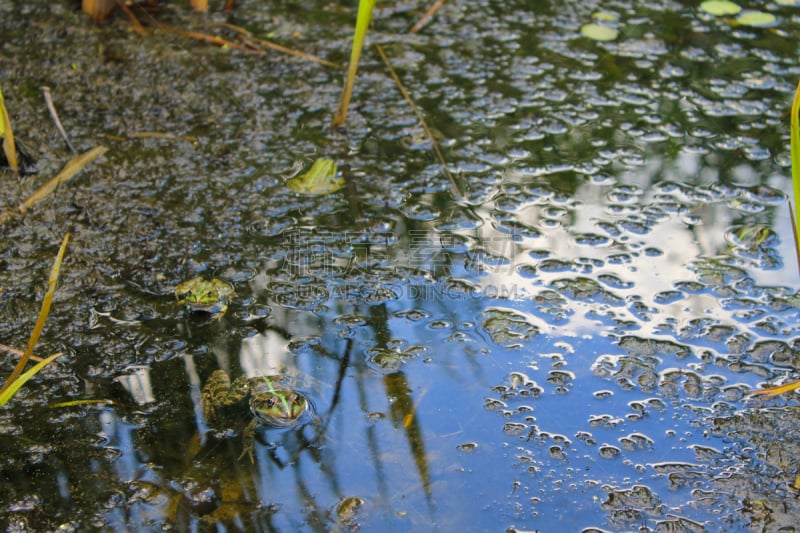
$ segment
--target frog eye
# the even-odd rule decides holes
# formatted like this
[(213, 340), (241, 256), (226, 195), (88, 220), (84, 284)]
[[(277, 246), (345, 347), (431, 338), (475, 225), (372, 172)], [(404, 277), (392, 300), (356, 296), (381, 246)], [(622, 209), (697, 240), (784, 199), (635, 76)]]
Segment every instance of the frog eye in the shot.
[(270, 397), (267, 401), (267, 406), (268, 408), (272, 408), (275, 406), (276, 402), (276, 398), (274, 397)]

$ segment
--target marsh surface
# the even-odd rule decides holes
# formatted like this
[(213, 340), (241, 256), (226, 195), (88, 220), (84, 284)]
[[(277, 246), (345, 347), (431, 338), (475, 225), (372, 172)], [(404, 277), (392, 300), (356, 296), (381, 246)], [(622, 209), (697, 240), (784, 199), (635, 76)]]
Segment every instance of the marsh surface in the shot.
[[(745, 393), (768, 382), (797, 378), (798, 281), (789, 220), (789, 105), (798, 77), (798, 8), (764, 1), (746, 7), (776, 14), (773, 28), (748, 28), (702, 13), (693, 2), (450, 1), (419, 35), (406, 34), (429, 3), (392, 3), (377, 9), (368, 42), (382, 44), (412, 96), (440, 135), (444, 156), (466, 193), (455, 195), (416, 119), (373, 48), (364, 54), (346, 129), (330, 129), (345, 72), (277, 53), (255, 56), (153, 29), (143, 38), (121, 14), (100, 27), (63, 2), (6, 0), (0, 4), (0, 81), (16, 132), (36, 160), (36, 175), (0, 174), (0, 210), (17, 205), (71, 158), (47, 115), (39, 88), (49, 85), (65, 129), (80, 152), (102, 143), (110, 151), (35, 209), (0, 226), (0, 342), (23, 349), (33, 326), (53, 258), (65, 231), (73, 234), (50, 318), (37, 353), (66, 352), (0, 411), (0, 525), (9, 530), (488, 531), (519, 530), (776, 530), (797, 527), (798, 416), (795, 396), (755, 402)], [(356, 3), (239, 1), (233, 13), (192, 14), (184, 4), (169, 3), (157, 20), (195, 32), (224, 33), (223, 21), (338, 63), (347, 62)], [(200, 390), (217, 368), (234, 375), (302, 374), (318, 419), (298, 429), (257, 431), (254, 465), (240, 459), (240, 432), (210, 429), (203, 417)], [(188, 318), (173, 294), (177, 284), (197, 276), (223, 278), (236, 290), (224, 317), (205, 323)], [(284, 181), (322, 156), (336, 160), (347, 187), (327, 196), (298, 195)], [(601, 8), (616, 15), (617, 40), (593, 42), (579, 32)], [(10, 372), (15, 359), (4, 355), (3, 372)]]

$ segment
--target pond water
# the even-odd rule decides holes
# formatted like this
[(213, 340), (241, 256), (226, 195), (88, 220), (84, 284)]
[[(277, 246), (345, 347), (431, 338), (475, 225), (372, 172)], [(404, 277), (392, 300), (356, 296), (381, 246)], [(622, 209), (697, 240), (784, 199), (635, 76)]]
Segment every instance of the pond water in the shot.
[[(800, 72), (797, 62), (799, 7), (763, 0), (742, 6), (777, 16), (770, 28), (748, 27), (702, 12), (694, 2), (449, 1), (419, 34), (407, 34), (429, 3), (416, 1), (378, 6), (368, 42), (381, 44), (438, 137), (445, 159), (465, 193), (454, 191), (420, 126), (373, 47), (364, 52), (346, 129), (330, 129), (345, 71), (277, 53), (251, 55), (154, 28), (141, 37), (122, 14), (98, 27), (66, 2), (7, 0), (0, 5), (0, 81), (16, 134), (36, 161), (36, 174), (1, 173), (0, 209), (17, 205), (71, 158), (48, 116), (39, 90), (47, 84), (66, 130), (80, 152), (102, 143), (110, 151), (35, 209), (0, 226), (0, 342), (23, 349), (30, 335), (58, 245), (66, 231), (73, 232), (54, 306), (36, 353), (65, 353), (0, 410), (0, 523), (6, 530), (375, 531), (789, 531), (798, 528), (798, 400), (793, 394), (765, 401), (746, 396), (752, 388), (797, 379), (798, 279), (790, 218), (789, 107)], [(233, 35), (224, 22), (341, 64), (347, 63), (356, 3), (239, 1), (234, 12), (197, 15), (178, 2), (143, 18), (198, 32)], [(246, 415), (218, 426), (207, 419), (201, 397), (206, 380), (219, 368), (232, 377), (289, 374), (312, 401), (317, 416), (298, 429), (257, 428), (252, 463), (242, 455)], [(225, 316), (209, 323), (193, 320), (175, 300), (175, 285), (196, 276), (224, 279), (236, 290)], [(327, 196), (299, 195), (284, 181), (320, 157), (335, 159), (348, 187)], [(620, 34), (613, 42), (593, 42), (579, 31), (603, 8)], [(4, 353), (3, 370), (10, 374), (15, 357)]]

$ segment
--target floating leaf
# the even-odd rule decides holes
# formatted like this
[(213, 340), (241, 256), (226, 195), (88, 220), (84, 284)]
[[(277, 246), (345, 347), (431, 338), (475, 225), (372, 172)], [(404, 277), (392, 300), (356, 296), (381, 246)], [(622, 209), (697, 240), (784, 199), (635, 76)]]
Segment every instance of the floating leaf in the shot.
[(738, 5), (732, 2), (724, 0), (708, 0), (701, 3), (700, 8), (707, 13), (715, 16), (732, 15), (736, 15), (743, 9)]
[(739, 17), (737, 17), (736, 22), (737, 24), (755, 27), (766, 27), (774, 25), (777, 20), (775, 16), (769, 13), (758, 11), (746, 11), (741, 13)]
[(787, 6), (796, 6), (800, 5), (800, 0), (775, 0), (776, 5)]
[(289, 179), (286, 183), (287, 187), (294, 192), (308, 194), (328, 194), (337, 191), (345, 186), (345, 181), (341, 177), (337, 177), (337, 167), (335, 161), (325, 158), (319, 158), (314, 163), (308, 172), (300, 176)]
[(590, 39), (598, 41), (613, 41), (618, 37), (619, 31), (613, 28), (608, 26), (593, 23), (589, 23), (581, 27), (581, 34)]
[(615, 22), (618, 20), (618, 16), (614, 13), (607, 11), (601, 11), (593, 13), (592, 18), (599, 21), (611, 22)]

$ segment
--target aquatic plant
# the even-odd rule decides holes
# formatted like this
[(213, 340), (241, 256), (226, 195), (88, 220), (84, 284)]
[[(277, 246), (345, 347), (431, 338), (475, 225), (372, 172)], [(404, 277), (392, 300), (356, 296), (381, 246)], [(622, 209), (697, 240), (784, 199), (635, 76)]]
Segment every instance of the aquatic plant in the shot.
[(52, 268), (48, 282), (48, 287), (43, 300), (40, 312), (26, 347), (14, 369), (0, 391), (0, 406), (5, 405), (13, 396), (19, 388), (52, 361), (62, 354), (56, 353), (40, 361), (33, 367), (23, 373), (25, 367), (33, 355), (33, 350), (40, 336), (49, 313), (59, 274), (61, 265), (69, 240), (70, 235), (68, 232), (64, 237)]
[(351, 97), (358, 65), (366, 34), (372, 15), (375, 4), (375, 0), (360, 0), (359, 5), (350, 59), (345, 84), (340, 101), (339, 107), (332, 123), (335, 128), (344, 125), (346, 118)]
[(45, 198), (59, 187), (58, 186), (70, 180), (87, 165), (108, 150), (105, 146), (100, 145), (93, 148), (84, 153), (77, 156), (69, 161), (58, 174), (41, 186), (16, 208), (0, 214), (0, 225), (15, 215), (23, 214)]
[(797, 116), (800, 111), (800, 83), (798, 83), (794, 97), (791, 110), (790, 129), (791, 163), (793, 189), (794, 211), (790, 210), (796, 254), (798, 262), (798, 270), (800, 274), (800, 235), (798, 232), (798, 217), (800, 217), (800, 117)]
[[(798, 268), (800, 274), (800, 235), (798, 231), (798, 217), (800, 217), (800, 118), (798, 114), (800, 110), (800, 83), (798, 83), (795, 93), (791, 110), (790, 127), (791, 166), (794, 204), (793, 208), (790, 200), (790, 215), (793, 231), (793, 236)], [(762, 395), (768, 397), (773, 397), (788, 392), (800, 389), (800, 379), (781, 386), (764, 388), (752, 391), (751, 395)]]
[(742, 11), (741, 7), (736, 3), (725, 0), (708, 0), (701, 3), (700, 8), (702, 10), (709, 14), (716, 16), (735, 15)]
[(2, 139), (3, 152), (9, 167), (14, 171), (18, 171), (18, 165), (16, 149), (13, 133), (11, 126), (10, 121), (1, 90), (0, 91), (0, 139)]

